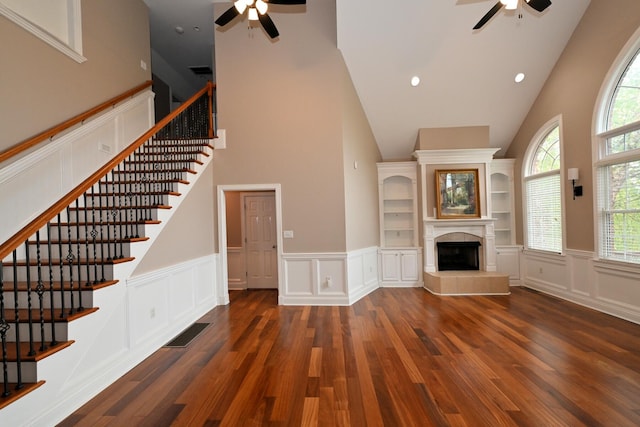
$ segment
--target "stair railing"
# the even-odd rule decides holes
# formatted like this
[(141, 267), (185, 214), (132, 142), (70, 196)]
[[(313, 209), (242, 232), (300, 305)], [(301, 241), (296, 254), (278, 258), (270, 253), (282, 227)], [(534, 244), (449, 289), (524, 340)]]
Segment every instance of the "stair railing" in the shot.
[(210, 142), (215, 136), (213, 109), (214, 84), (209, 82), (206, 86), (121, 152), (0, 246), (0, 335), (2, 362), (2, 385), (0, 397), (5, 398), (12, 395), (12, 388), (23, 389), (22, 366), (23, 359), (58, 344), (55, 323), (69, 321), (71, 317), (84, 311), (83, 290), (107, 281), (108, 270), (113, 264), (131, 259), (125, 252), (125, 244), (142, 237), (144, 224), (154, 222), (153, 213), (184, 178), (194, 160), (194, 145), (210, 147)]

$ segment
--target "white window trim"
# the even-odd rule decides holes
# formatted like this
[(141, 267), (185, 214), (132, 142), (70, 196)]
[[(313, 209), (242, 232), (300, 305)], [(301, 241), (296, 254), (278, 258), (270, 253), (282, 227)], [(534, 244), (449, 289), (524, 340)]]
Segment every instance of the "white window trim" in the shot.
[[(565, 167), (564, 163), (563, 132), (563, 122), (561, 114), (552, 118), (539, 128), (530, 141), (524, 156), (521, 171), (522, 193), (523, 231), (524, 250), (530, 252), (535, 252), (547, 254), (558, 254), (555, 252), (530, 248), (529, 246), (527, 207), (526, 181), (530, 175), (529, 171), (531, 162), (536, 152), (538, 147), (547, 134), (557, 126), (559, 127), (560, 161), (559, 175), (560, 173), (561, 209), (562, 242), (560, 255), (564, 255), (566, 251), (566, 242), (565, 193), (564, 176)], [(540, 177), (552, 174), (556, 172), (546, 172), (534, 175)]]
[(84, 63), (87, 59), (83, 56), (82, 39), (81, 0), (68, 0), (68, 6), (70, 11), (69, 40), (69, 44), (65, 43), (45, 30), (14, 11), (0, 2), (0, 14), (13, 22), (79, 63)]
[(606, 123), (609, 103), (623, 73), (640, 48), (640, 28), (638, 28), (623, 47), (618, 54), (604, 78), (594, 106), (592, 125), (592, 172), (593, 182), (592, 189), (594, 201), (593, 205), (595, 258), (598, 262), (620, 267), (624, 265), (635, 265), (635, 264), (601, 258), (603, 241), (601, 240), (602, 226), (599, 213), (599, 198), (597, 181), (598, 177), (598, 168), (604, 166), (618, 163), (622, 161), (640, 160), (640, 151), (636, 150), (608, 155), (606, 154), (604, 141), (609, 137), (628, 132), (629, 130), (640, 129), (640, 121), (628, 124), (614, 130), (606, 130)]

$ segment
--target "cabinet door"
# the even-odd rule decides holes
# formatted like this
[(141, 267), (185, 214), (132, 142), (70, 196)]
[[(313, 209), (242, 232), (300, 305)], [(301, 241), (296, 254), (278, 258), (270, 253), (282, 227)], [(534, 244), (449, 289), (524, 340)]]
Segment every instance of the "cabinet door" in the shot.
[(401, 279), (403, 281), (415, 282), (419, 281), (418, 260), (418, 255), (417, 251), (405, 251), (400, 253)]
[(381, 253), (382, 277), (382, 281), (400, 281), (400, 259), (398, 251), (385, 251)]
[(520, 267), (519, 254), (520, 252), (518, 248), (498, 248), (497, 251), (496, 263), (498, 272), (508, 274), (511, 282), (518, 281), (520, 278)]

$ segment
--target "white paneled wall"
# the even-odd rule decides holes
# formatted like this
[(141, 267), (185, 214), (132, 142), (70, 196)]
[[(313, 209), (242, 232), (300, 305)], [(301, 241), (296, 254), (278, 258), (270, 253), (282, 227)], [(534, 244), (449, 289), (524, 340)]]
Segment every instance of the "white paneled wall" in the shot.
[(228, 289), (233, 290), (247, 289), (245, 254), (244, 248), (240, 247), (227, 247), (228, 279)]
[(543, 254), (525, 250), (522, 257), (522, 280), (525, 286), (534, 289), (640, 324), (640, 266), (596, 260), (594, 253), (582, 251), (568, 250), (565, 255), (557, 255)]
[(378, 288), (377, 246), (348, 253), (292, 254), (283, 254), (284, 273), (284, 290), (279, 293), (279, 303), (285, 305), (349, 305)]

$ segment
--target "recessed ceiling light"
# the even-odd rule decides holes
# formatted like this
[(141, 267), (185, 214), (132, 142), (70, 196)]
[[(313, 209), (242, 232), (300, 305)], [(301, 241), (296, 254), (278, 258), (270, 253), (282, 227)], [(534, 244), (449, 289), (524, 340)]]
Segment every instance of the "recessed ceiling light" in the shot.
[(411, 86), (415, 87), (419, 85), (420, 83), (420, 78), (417, 76), (413, 76), (410, 82)]
[(516, 75), (514, 80), (515, 80), (516, 83), (519, 83), (523, 81), (525, 77), (525, 74), (520, 72)]

